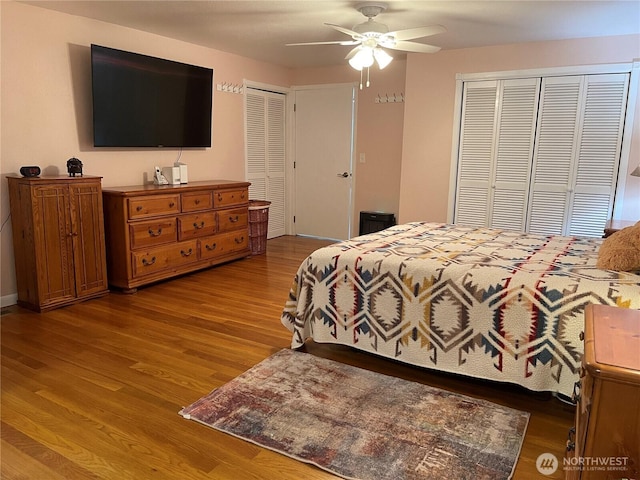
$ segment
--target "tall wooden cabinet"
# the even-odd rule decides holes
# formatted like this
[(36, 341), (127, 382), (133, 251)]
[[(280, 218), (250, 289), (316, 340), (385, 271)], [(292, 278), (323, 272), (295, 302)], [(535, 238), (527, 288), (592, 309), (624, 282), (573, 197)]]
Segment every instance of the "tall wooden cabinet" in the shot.
[(92, 176), (70, 177), (27, 177), (8, 176), (8, 180), (19, 305), (41, 312), (108, 293), (101, 185), (101, 178)]
[(570, 432), (564, 465), (567, 480), (616, 480), (626, 478), (636, 479), (640, 473), (640, 311), (601, 305), (590, 305), (585, 309), (584, 353), (581, 376), (578, 386), (576, 421)]

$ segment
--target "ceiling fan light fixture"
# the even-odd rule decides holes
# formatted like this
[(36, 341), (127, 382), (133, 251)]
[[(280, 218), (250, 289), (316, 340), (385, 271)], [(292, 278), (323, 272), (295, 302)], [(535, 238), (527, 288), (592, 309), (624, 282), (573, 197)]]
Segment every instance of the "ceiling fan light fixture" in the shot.
[(373, 55), (380, 69), (384, 69), (394, 58), (385, 51), (378, 47), (376, 47), (373, 52)]
[(355, 69), (360, 71), (364, 68), (367, 68), (373, 65), (374, 61), (374, 56), (373, 49), (367, 47), (363, 47), (349, 60), (349, 64)]

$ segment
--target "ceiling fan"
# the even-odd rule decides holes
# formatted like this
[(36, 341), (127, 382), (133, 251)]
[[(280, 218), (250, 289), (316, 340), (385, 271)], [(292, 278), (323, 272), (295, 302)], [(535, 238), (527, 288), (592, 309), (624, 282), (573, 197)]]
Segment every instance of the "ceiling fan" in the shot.
[[(373, 20), (376, 16), (387, 8), (387, 4), (378, 2), (369, 2), (356, 5), (356, 9), (369, 19), (349, 29), (330, 23), (324, 24), (342, 33), (351, 36), (352, 40), (318, 42), (296, 43), (287, 44), (287, 46), (304, 45), (326, 45), (333, 44), (349, 46), (356, 45), (345, 57), (353, 68), (360, 71), (367, 68), (367, 87), (369, 86), (368, 69), (376, 62), (381, 70), (391, 62), (392, 58), (384, 49), (423, 53), (436, 53), (441, 47), (409, 41), (445, 32), (446, 28), (440, 25), (425, 26), (389, 32), (388, 26)], [(362, 80), (360, 86), (362, 89)]]

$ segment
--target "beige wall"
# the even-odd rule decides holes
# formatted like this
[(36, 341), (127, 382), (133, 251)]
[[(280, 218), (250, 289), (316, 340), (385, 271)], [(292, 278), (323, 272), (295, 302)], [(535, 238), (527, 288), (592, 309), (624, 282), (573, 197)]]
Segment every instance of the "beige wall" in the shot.
[[(66, 159), (75, 156), (82, 160), (85, 174), (103, 176), (103, 187), (141, 184), (152, 173), (154, 165), (170, 165), (176, 160), (179, 149), (97, 149), (92, 147), (91, 93), (90, 78), (90, 44), (94, 43), (213, 68), (215, 82), (241, 84), (243, 79), (287, 87), (291, 84), (291, 70), (218, 51), (106, 23), (64, 14), (14, 2), (1, 1), (1, 128), (0, 132), (1, 220), (8, 219), (9, 211), (6, 174), (17, 174), (22, 165), (39, 165), (45, 172), (66, 174)], [(190, 180), (219, 179), (244, 179), (244, 122), (243, 95), (214, 91), (212, 148), (184, 150), (181, 160), (188, 164)], [(1, 295), (2, 299), (16, 292), (10, 220), (1, 231)]]
[[(455, 78), (457, 73), (474, 73), (567, 66), (619, 63), (628, 63), (640, 57), (640, 35), (581, 39), (443, 51), (433, 55), (409, 54), (407, 61), (406, 84), (407, 102), (405, 106), (404, 131), (400, 200), (400, 222), (423, 220), (430, 221), (446, 221), (452, 144), (455, 86)], [(626, 175), (626, 182), (623, 217), (631, 219), (640, 219), (640, 180)], [(629, 168), (629, 172), (640, 163), (640, 112), (637, 101)]]

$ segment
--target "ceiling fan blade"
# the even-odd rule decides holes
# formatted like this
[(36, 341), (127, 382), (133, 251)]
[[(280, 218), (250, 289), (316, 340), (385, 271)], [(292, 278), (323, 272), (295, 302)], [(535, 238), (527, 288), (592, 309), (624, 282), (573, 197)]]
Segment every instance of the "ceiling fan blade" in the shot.
[(348, 35), (354, 38), (355, 39), (362, 38), (362, 35), (357, 32), (345, 28), (338, 25), (327, 23), (324, 24), (328, 26), (329, 26), (340, 32)]
[(386, 35), (395, 37), (394, 38), (398, 41), (410, 40), (414, 39), (438, 34), (446, 32), (446, 28), (440, 25), (433, 25), (431, 26), (427, 26), (408, 29), (390, 32)]
[(405, 41), (398, 41), (393, 44), (388, 44), (382, 45), (386, 48), (397, 50), (412, 52), (421, 53), (435, 53), (439, 51), (441, 47), (413, 42)]
[(292, 43), (286, 44), (286, 46), (290, 46), (319, 45), (328, 45), (332, 44), (341, 45), (356, 45), (361, 42), (351, 40), (353, 41), (334, 41), (316, 42), (296, 43)]
[(358, 46), (349, 51), (351, 52), (349, 52), (345, 57), (345, 60), (349, 60), (353, 57), (361, 50), (361, 46)]

